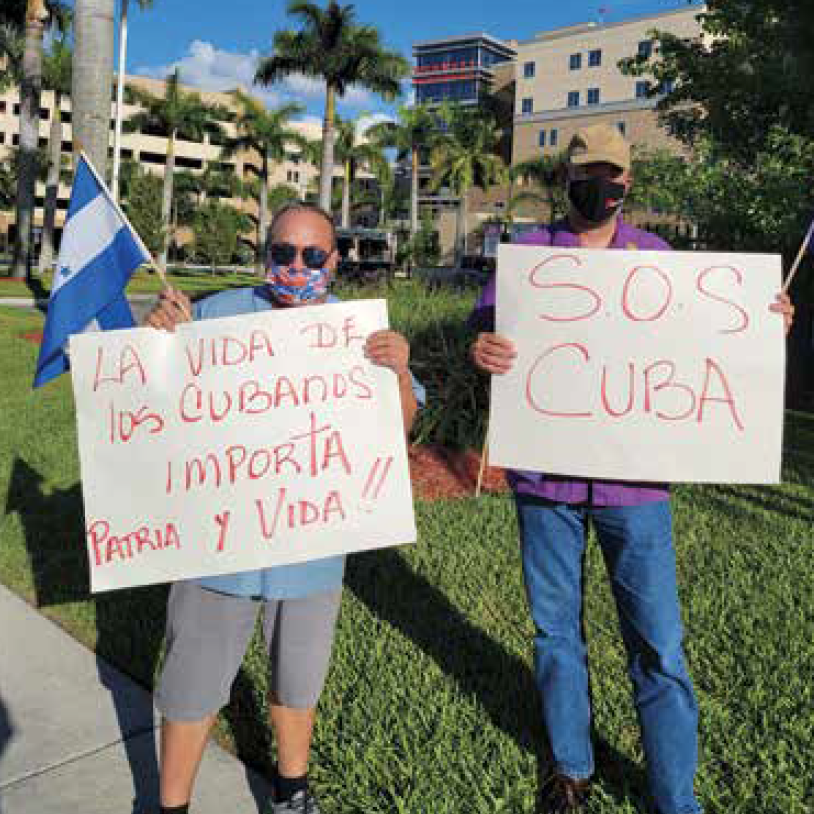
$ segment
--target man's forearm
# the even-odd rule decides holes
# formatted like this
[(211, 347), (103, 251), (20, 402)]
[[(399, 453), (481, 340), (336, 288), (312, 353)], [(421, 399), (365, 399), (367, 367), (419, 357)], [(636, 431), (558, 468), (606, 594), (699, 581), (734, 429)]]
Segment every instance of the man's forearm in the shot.
[(400, 398), (405, 434), (409, 433), (411, 429), (418, 409), (418, 405), (414, 394), (412, 378), (408, 370), (398, 374), (398, 378)]

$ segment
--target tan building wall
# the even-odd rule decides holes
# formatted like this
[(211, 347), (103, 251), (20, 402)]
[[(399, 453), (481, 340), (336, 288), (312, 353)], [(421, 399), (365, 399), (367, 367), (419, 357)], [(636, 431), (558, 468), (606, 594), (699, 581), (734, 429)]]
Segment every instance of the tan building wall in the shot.
[[(179, 138), (176, 143), (176, 171), (203, 172), (208, 164), (229, 163), (243, 181), (259, 173), (260, 157), (252, 153), (242, 153), (226, 162), (221, 159), (221, 146), (212, 142), (208, 133), (201, 142)], [(122, 134), (122, 160), (133, 159), (144, 169), (163, 177), (167, 145), (167, 138), (138, 132)], [(318, 173), (318, 168), (302, 159), (297, 149), (293, 148), (287, 160), (273, 167), (270, 178), (270, 185), (285, 183), (294, 187), (303, 198)], [(19, 129), (19, 94), (16, 87), (0, 95), (0, 160), (7, 160), (12, 149), (17, 146)], [(40, 146), (47, 147), (55, 99), (51, 91), (43, 91), (41, 99)], [(71, 106), (69, 98), (64, 98), (61, 105), (63, 155), (70, 157), (72, 150)], [(228, 93), (210, 92), (184, 86), (185, 91), (198, 93), (205, 101), (235, 110), (234, 98)], [(164, 85), (162, 81), (140, 76), (128, 76), (126, 83), (146, 90), (155, 95), (164, 95)], [(70, 194), (70, 186), (61, 182), (58, 194), (57, 229), (63, 226)], [(310, 140), (321, 138), (321, 126), (311, 121), (291, 123), (293, 128)], [(256, 222), (258, 214), (258, 204), (252, 199), (229, 199), (228, 203), (243, 210)], [(0, 212), (0, 246), (7, 242), (10, 229), (15, 220), (14, 212)], [(37, 207), (34, 214), (34, 228), (43, 224), (42, 202), (45, 193), (44, 184), (36, 184)], [(139, 110), (139, 106), (125, 103), (123, 110), (123, 121)], [(221, 121), (227, 136), (235, 136), (235, 125), (230, 121)], [(111, 103), (110, 143), (112, 152), (115, 104)], [(184, 243), (189, 237), (188, 232), (177, 235)], [(335, 174), (339, 174), (342, 168), (336, 167)], [(247, 235), (248, 240), (253, 243), (253, 236)]]
[[(698, 6), (685, 9), (647, 16), (609, 25), (590, 24), (540, 33), (530, 40), (517, 44), (515, 116), (525, 115), (522, 106), (524, 99), (532, 99), (532, 114), (562, 109), (568, 107), (568, 92), (580, 92), (580, 106), (587, 106), (588, 89), (599, 89), (599, 104), (631, 101), (635, 99), (637, 77), (623, 75), (618, 67), (619, 60), (636, 55), (639, 43), (649, 41), (653, 29), (666, 30), (680, 37), (699, 37)], [(591, 65), (591, 52), (599, 52), (600, 65)], [(571, 55), (579, 56), (580, 68), (571, 69)], [(526, 77), (526, 64), (533, 65), (534, 76)]]

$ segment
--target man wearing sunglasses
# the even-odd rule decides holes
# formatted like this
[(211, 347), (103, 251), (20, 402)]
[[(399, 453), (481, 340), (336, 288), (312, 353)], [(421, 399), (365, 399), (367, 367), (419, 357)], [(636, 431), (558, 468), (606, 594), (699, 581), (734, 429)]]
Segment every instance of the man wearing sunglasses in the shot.
[[(341, 592), (345, 558), (340, 556), (294, 565), (174, 583), (168, 601), (165, 661), (154, 698), (162, 714), (160, 790), (162, 814), (187, 814), (196, 775), (210, 731), (220, 708), (228, 702), (230, 690), (252, 635), (258, 611), (263, 605), (263, 632), (269, 655), (270, 683), (270, 719), (277, 743), (277, 764), (274, 771), (271, 814), (320, 814), (307, 782), (308, 761), (316, 708), (328, 668)], [(336, 301), (327, 291), (338, 261), (335, 229), (331, 216), (316, 206), (294, 202), (276, 213), (269, 230), (266, 282), (262, 286), (222, 292), (193, 305), (180, 291), (164, 291), (145, 323), (167, 331), (190, 319), (209, 319), (286, 307), (298, 307)], [(364, 353), (374, 363), (391, 368), (398, 376), (405, 432), (409, 431), (425, 392), (409, 373), (409, 343), (396, 331), (382, 330), (368, 336)]]

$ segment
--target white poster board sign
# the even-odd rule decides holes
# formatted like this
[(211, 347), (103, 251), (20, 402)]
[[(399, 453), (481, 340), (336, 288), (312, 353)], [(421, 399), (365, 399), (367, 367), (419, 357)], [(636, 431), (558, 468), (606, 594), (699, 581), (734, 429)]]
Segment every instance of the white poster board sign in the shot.
[(391, 370), (368, 363), (363, 354), (364, 339), (373, 331), (387, 327), (386, 303), (378, 300), (284, 309), (180, 325), (174, 334), (146, 328), (74, 336), (70, 348), (77, 417), (91, 585), (95, 591), (194, 577), (231, 573), (416, 541), (416, 532), (397, 377)]
[(498, 257), (496, 330), (516, 343), (518, 355), (512, 372), (492, 377), (489, 454), (492, 464), (516, 469), (592, 478), (668, 482), (684, 481), (778, 483), (781, 463), (785, 354), (782, 317), (767, 310), (781, 287), (781, 259), (774, 255), (570, 249), (500, 245)]

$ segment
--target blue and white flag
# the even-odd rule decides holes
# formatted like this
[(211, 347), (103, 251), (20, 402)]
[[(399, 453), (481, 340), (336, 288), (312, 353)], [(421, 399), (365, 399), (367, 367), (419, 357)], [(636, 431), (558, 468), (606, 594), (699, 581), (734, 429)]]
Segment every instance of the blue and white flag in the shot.
[(150, 254), (117, 205), (83, 153), (77, 165), (50, 298), (34, 383), (36, 388), (70, 368), (66, 350), (70, 335), (88, 330), (105, 330), (133, 327), (135, 323), (124, 292), (129, 279), (140, 265), (150, 260)]

